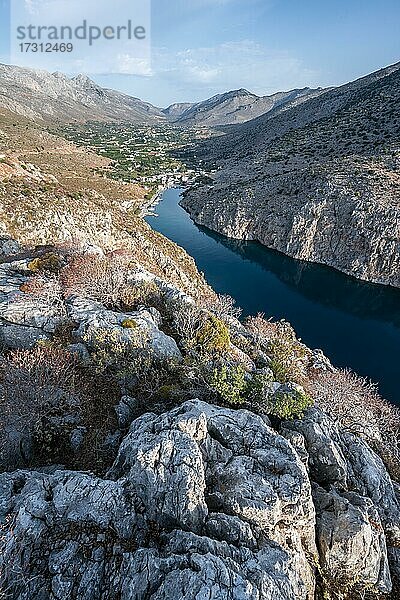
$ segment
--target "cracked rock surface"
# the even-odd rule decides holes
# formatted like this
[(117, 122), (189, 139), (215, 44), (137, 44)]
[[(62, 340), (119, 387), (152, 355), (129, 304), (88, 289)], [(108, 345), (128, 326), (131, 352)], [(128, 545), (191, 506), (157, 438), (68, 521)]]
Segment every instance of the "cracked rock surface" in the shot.
[[(324, 414), (311, 409), (303, 423), (297, 420), (279, 434), (266, 419), (246, 410), (229, 410), (194, 399), (162, 415), (147, 413), (134, 420), (121, 444), (117, 458), (105, 479), (87, 473), (67, 471), (54, 467), (38, 471), (19, 471), (0, 475), (0, 516), (3, 526), (0, 560), (1, 583), (11, 598), (65, 600), (70, 598), (139, 600), (200, 599), (308, 600), (315, 597), (317, 580), (316, 563), (328, 574), (331, 585), (345, 585), (345, 579), (377, 596), (391, 591), (391, 570), (398, 564), (397, 535), (399, 508), (391, 481), (384, 467), (362, 441), (353, 440), (350, 452), (344, 452), (345, 436)], [(368, 470), (363, 461), (376, 459)]]

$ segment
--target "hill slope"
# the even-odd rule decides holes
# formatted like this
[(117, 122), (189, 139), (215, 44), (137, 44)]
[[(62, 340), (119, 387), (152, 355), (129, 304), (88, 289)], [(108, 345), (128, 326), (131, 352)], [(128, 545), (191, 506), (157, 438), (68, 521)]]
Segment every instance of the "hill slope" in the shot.
[(105, 89), (83, 75), (70, 79), (62, 73), (51, 73), (44, 71), (5, 65), (0, 65), (0, 106), (28, 118), (66, 122), (75, 121), (83, 122), (88, 120), (109, 121), (126, 121), (132, 123), (152, 123), (166, 120), (161, 111), (150, 104), (117, 91)]
[(296, 258), (326, 264), (365, 280), (400, 286), (400, 117), (398, 109), (400, 98), (400, 63), (339, 88), (330, 90), (297, 106), (276, 110), (235, 128), (228, 135), (217, 138), (195, 149), (196, 154), (210, 167), (219, 169), (211, 186), (197, 186), (188, 192), (183, 204), (197, 222), (234, 238), (253, 239)]

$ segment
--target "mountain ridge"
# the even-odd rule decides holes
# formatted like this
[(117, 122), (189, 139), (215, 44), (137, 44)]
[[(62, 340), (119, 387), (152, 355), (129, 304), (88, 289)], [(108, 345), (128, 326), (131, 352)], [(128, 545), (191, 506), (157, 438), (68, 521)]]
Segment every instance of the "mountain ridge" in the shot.
[(165, 108), (160, 108), (138, 98), (112, 89), (104, 88), (83, 73), (71, 78), (60, 72), (51, 73), (44, 70), (29, 69), (10, 65), (0, 64), (0, 106), (27, 118), (65, 122), (103, 121), (108, 122), (116, 121), (146, 124), (154, 124), (168, 122), (187, 127), (208, 127), (232, 125), (253, 119), (277, 107), (293, 101), (301, 102), (308, 98), (323, 92), (322, 87), (315, 90), (309, 88), (297, 89), (265, 96), (258, 96), (243, 88), (226, 92), (196, 103), (175, 103)]
[(269, 112), (277, 106), (283, 106), (289, 102), (296, 101), (300, 102), (324, 92), (323, 88), (313, 89), (306, 87), (301, 89), (296, 89), (285, 92), (278, 92), (268, 96), (259, 96), (243, 88), (215, 95), (208, 99), (195, 103), (172, 105), (164, 110), (164, 114), (170, 114), (174, 123), (186, 126), (209, 126), (207, 127), (234, 125), (249, 121)]
[(72, 121), (84, 122), (89, 120), (108, 121), (122, 121), (152, 124), (156, 122), (162, 122), (166, 120), (161, 110), (139, 99), (114, 90), (103, 88), (86, 76), (81, 74), (71, 79), (59, 72), (52, 73), (42, 70), (28, 69), (0, 64), (0, 105), (10, 111), (32, 119), (48, 120), (65, 122)]

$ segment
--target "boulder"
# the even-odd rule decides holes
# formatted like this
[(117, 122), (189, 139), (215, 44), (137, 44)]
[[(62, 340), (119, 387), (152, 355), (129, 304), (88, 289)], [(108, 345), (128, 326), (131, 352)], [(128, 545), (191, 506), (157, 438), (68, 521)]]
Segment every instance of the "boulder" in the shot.
[(85, 298), (75, 296), (70, 298), (67, 303), (68, 315), (75, 322), (79, 324), (76, 334), (78, 339), (94, 346), (96, 342), (96, 331), (105, 331), (112, 332), (116, 342), (120, 343), (129, 347), (136, 345), (139, 332), (143, 335), (143, 339), (158, 358), (180, 360), (182, 357), (175, 340), (161, 331), (158, 327), (162, 319), (157, 310), (143, 308), (138, 311), (127, 313), (120, 313), (109, 310), (99, 303)]
[(371, 500), (377, 509), (388, 539), (389, 546), (400, 547), (400, 506), (393, 483), (383, 462), (361, 438), (340, 429), (327, 414), (317, 409), (310, 409), (303, 419), (285, 423), (285, 429), (302, 434), (309, 461), (310, 476), (313, 481), (325, 487), (333, 486), (339, 492), (353, 491)]
[[(310, 409), (303, 421), (286, 422), (280, 434), (271, 428), (268, 419), (244, 410), (232, 410), (193, 400), (163, 414), (146, 413), (133, 421), (121, 442), (121, 432), (115, 433), (115, 444), (120, 444), (117, 458), (105, 478), (55, 468), (0, 474), (0, 519), (3, 525), (0, 553), (0, 585), (20, 600), (100, 599), (143, 600), (217, 598), (223, 600), (315, 600), (315, 565), (320, 563), (324, 597), (344, 597), (348, 592), (378, 598), (392, 589), (389, 561), (396, 576), (400, 561), (395, 542), (397, 500), (393, 486), (378, 458), (358, 438), (349, 438), (322, 412)], [(122, 404), (134, 408), (135, 399), (124, 397)], [(79, 426), (72, 433), (79, 452)], [(323, 483), (311, 485), (310, 477)]]
[(30, 349), (39, 341), (49, 339), (64, 317), (61, 306), (53, 303), (45, 294), (42, 296), (25, 293), (20, 289), (28, 280), (30, 275), (27, 266), (27, 260), (22, 260), (0, 265), (0, 340), (5, 347), (11, 349)]
[(20, 252), (21, 248), (20, 243), (10, 237), (0, 237), (0, 257), (6, 257), (14, 255)]
[(9, 324), (11, 325), (0, 325), (0, 342), (3, 347), (13, 350), (24, 349), (31, 349), (39, 342), (49, 340), (50, 338), (42, 329), (34, 327), (29, 327), (21, 325)]
[(324, 575), (333, 589), (352, 592), (362, 592), (367, 589), (377, 595), (390, 593), (392, 588), (384, 530), (377, 509), (369, 498), (363, 497), (353, 492), (340, 494), (333, 489), (328, 492), (317, 486), (313, 494), (317, 513), (317, 541), (319, 550), (320, 562)]

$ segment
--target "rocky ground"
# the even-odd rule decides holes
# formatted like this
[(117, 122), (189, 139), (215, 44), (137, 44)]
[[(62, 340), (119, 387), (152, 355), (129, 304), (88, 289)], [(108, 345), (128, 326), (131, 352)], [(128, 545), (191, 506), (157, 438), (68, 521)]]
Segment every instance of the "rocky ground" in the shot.
[[(337, 371), (321, 353), (304, 348), (286, 323), (274, 324), (259, 317), (240, 324), (235, 306), (227, 298), (215, 297), (213, 304), (194, 299), (132, 261), (133, 256), (104, 252), (94, 247), (28, 254), (13, 239), (2, 239), (0, 275), (1, 394), (0, 557), (1, 597), (24, 599), (138, 599), (207, 598), (288, 600), (397, 597), (399, 571), (400, 507), (396, 480), (398, 431), (395, 411), (357, 382), (348, 398), (337, 382), (350, 389), (346, 374)], [(356, 413), (361, 406), (361, 422), (351, 425), (347, 412)], [(334, 407), (334, 389), (341, 395), (341, 411)]]

